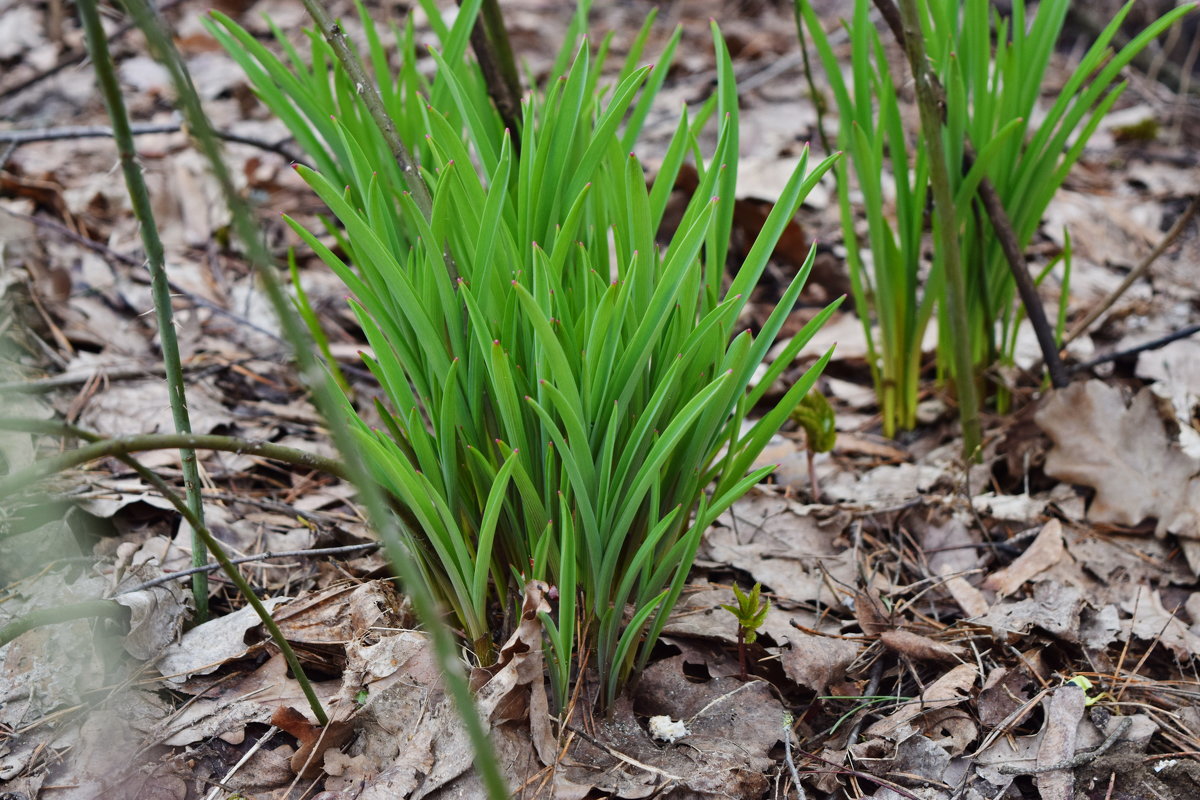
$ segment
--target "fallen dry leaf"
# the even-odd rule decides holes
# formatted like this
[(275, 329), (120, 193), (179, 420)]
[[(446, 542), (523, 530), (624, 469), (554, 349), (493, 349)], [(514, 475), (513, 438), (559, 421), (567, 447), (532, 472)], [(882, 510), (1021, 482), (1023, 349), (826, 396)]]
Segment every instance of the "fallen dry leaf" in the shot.
[[(156, 669), (170, 682), (181, 683), (194, 676), (212, 673), (227, 662), (244, 657), (262, 642), (247, 644), (244, 637), (249, 630), (262, 623), (252, 607), (246, 606), (237, 611), (204, 623), (187, 632), (178, 643), (168, 648), (156, 665)], [(262, 603), (269, 611), (290, 599), (285, 597), (265, 598)]]
[(1158, 519), (1157, 534), (1168, 532), (1192, 538), (1200, 537), (1200, 463), (1183, 453), (1174, 437), (1169, 435), (1153, 391), (1142, 389), (1127, 407), (1120, 390), (1095, 379), (1053, 392), (1035, 416), (1036, 423), (1053, 439), (1054, 447), (1046, 458), (1045, 473), (1054, 478), (1092, 487), (1097, 491), (1088, 513), (1091, 520), (1133, 526), (1148, 518)]
[[(175, 581), (141, 590), (116, 594), (113, 599), (119, 604), (130, 609), (130, 629), (122, 642), (127, 653), (140, 660), (148, 660), (156, 656), (164, 649), (178, 640), (192, 602), (190, 595), (185, 594), (181, 582)], [(125, 573), (118, 591), (159, 577), (164, 573), (155, 563), (144, 563)]]
[[(1064, 763), (1075, 754), (1077, 730), (1085, 708), (1086, 697), (1082, 689), (1073, 685), (1065, 685), (1055, 689), (1046, 703), (1046, 720), (1037, 756), (1037, 768), (1043, 769)], [(1068, 768), (1039, 773), (1034, 779), (1043, 800), (1075, 800), (1075, 781), (1072, 769)]]
[(1051, 519), (1042, 529), (1029, 547), (1008, 566), (991, 574), (984, 582), (984, 588), (994, 590), (1001, 598), (1011, 594), (1031, 578), (1054, 565), (1064, 555), (1064, 547), (1062, 525), (1057, 519)]
[(1034, 583), (1032, 597), (1018, 601), (1005, 601), (992, 606), (987, 614), (975, 621), (979, 624), (992, 627), (994, 636), (1001, 641), (1005, 641), (1010, 633), (1025, 634), (1035, 626), (1073, 642), (1078, 633), (1080, 613), (1084, 603), (1081, 591), (1078, 587), (1046, 581)]
[(959, 664), (937, 679), (924, 690), (917, 701), (908, 703), (892, 714), (872, 724), (865, 732), (871, 736), (888, 736), (924, 712), (956, 705), (966, 699), (968, 690), (974, 685), (978, 677), (978, 667), (974, 664)]
[(1121, 605), (1122, 609), (1131, 615), (1131, 620), (1121, 622), (1121, 640), (1127, 640), (1130, 634), (1144, 641), (1159, 641), (1179, 659), (1185, 662), (1200, 655), (1200, 637), (1172, 612), (1164, 607), (1160, 592), (1143, 585), (1137, 587)]
[(853, 584), (855, 568), (851, 552), (835, 541), (849, 520), (845, 514), (822, 520), (791, 500), (764, 492), (753, 492), (735, 503), (707, 533), (701, 548), (701, 557), (745, 570), (772, 592), (776, 601), (841, 606), (842, 598), (831, 586)]
[(340, 675), (346, 664), (346, 645), (357, 638), (371, 635), (372, 628), (397, 629), (414, 626), (410, 616), (402, 614), (400, 598), (390, 582), (378, 580), (358, 585), (342, 583), (311, 594), (298, 597), (271, 614), (285, 637), (294, 647), (302, 665), (316, 667), (327, 674)]
[(959, 660), (968, 652), (965, 648), (940, 642), (910, 631), (898, 630), (891, 630), (880, 633), (880, 640), (887, 648), (917, 661), (932, 661), (951, 662)]

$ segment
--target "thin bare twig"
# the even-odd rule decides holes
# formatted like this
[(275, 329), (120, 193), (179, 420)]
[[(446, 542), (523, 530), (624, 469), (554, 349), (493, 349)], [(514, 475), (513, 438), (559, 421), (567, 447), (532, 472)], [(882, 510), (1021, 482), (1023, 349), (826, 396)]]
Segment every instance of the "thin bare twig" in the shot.
[(1084, 318), (1074, 325), (1063, 341), (1064, 347), (1076, 339), (1085, 332), (1113, 306), (1137, 280), (1145, 274), (1151, 266), (1179, 237), (1200, 209), (1200, 193), (1193, 196), (1189, 205), (1159, 242), (1128, 274), (1118, 287), (1114, 289), (1105, 300), (1092, 309)]
[[(600, 741), (571, 723), (564, 726), (594, 746), (603, 750), (613, 757), (631, 766), (635, 767), (651, 774), (659, 776), (678, 783), (686, 783), (686, 778), (678, 776), (642, 762), (617, 750), (605, 743)], [(659, 787), (660, 791), (664, 791), (666, 787)]]
[(785, 749), (785, 762), (788, 768), (794, 784), (797, 794), (799, 800), (807, 800), (805, 791), (801, 783), (797, 768), (792, 757), (792, 730), (791, 726), (793, 721), (791, 714), (786, 714), (783, 729), (783, 734)]
[(999, 773), (1009, 775), (1025, 774), (1026, 775), (1041, 774), (1054, 771), (1074, 769), (1092, 763), (1113, 746), (1128, 730), (1132, 724), (1132, 717), (1127, 716), (1120, 719), (1113, 730), (1101, 744), (1092, 750), (1082, 751), (1058, 763), (1042, 766), (1023, 766), (1019, 764), (1003, 764), (996, 768)]
[[(91, 126), (72, 126), (48, 127), (33, 129), (0, 131), (0, 141), (17, 145), (39, 142), (93, 138), (114, 138), (112, 127), (100, 125)], [(226, 131), (214, 131), (217, 136), (225, 141), (251, 146), (280, 155), (291, 162), (306, 163), (283, 145), (292, 137), (274, 143), (253, 137)], [(130, 133), (135, 136), (180, 132), (183, 128), (181, 121), (170, 123), (149, 123), (131, 124)]]
[[(64, 55), (53, 65), (12, 86), (0, 91), (0, 102), (17, 95), (67, 68), (82, 64), (88, 56), (86, 52), (71, 52)], [(137, 27), (133, 22), (125, 22), (107, 38), (111, 42), (115, 42)], [(183, 0), (168, 0), (157, 7), (160, 13), (168, 10), (180, 4)]]
[[(230, 563), (236, 565), (278, 558), (289, 558), (345, 554), (380, 548), (380, 544), (375, 541), (361, 544), (335, 547), (275, 552), (267, 552), (231, 559)], [(137, 585), (122, 590), (119, 595), (143, 590), (175, 581), (201, 571), (211, 572), (220, 569), (221, 565), (216, 562), (206, 565), (169, 573)]]
[(1078, 372), (1091, 369), (1101, 364), (1124, 359), (1145, 352), (1161, 348), (1175, 341), (1189, 337), (1200, 331), (1200, 324), (1193, 324), (1177, 331), (1125, 350), (1109, 353), (1071, 367), (1071, 372)]
[(402, 173), (416, 205), (426, 219), (431, 217), (432, 201), (430, 192), (411, 153), (400, 138), (395, 126), (383, 103), (378, 91), (365, 72), (359, 60), (351, 50), (341, 26), (332, 19), (322, 3), (317, 0), (303, 0), (304, 5), (323, 36), (330, 45), (389, 147)]

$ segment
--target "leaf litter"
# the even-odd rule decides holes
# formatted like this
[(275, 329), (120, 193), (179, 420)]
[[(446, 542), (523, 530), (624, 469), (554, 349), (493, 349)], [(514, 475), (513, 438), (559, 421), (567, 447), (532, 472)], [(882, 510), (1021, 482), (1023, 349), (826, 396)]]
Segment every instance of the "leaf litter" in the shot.
[[(826, 505), (810, 504), (802, 434), (786, 429), (771, 445), (777, 478), (735, 505), (710, 531), (688, 589), (666, 629), (658, 655), (607, 717), (592, 718), (583, 699), (566, 720), (550, 717), (538, 619), (547, 587), (529, 586), (517, 628), (492, 668), (473, 672), (473, 684), (510, 784), (527, 797), (797, 797), (950, 798), (1195, 797), (1199, 791), (1200, 533), (1194, 344), (1185, 340), (1058, 392), (1017, 394), (1027, 410), (992, 425), (982, 464), (963, 470), (943, 398), (929, 396), (918, 435), (898, 443), (876, 437), (859, 321), (846, 311), (820, 334), (841, 346), (825, 385), (838, 412), (839, 446), (816, 459)], [(6, 518), (16, 556), (3, 559), (3, 625), (37, 608), (107, 597), (122, 608), (113, 618), (78, 620), (28, 631), (0, 650), (0, 786), (19, 797), (315, 797), (325, 799), (482, 796), (468, 741), (441, 684), (439, 666), (379, 555), (258, 562), (244, 566), (313, 675), (333, 722), (319, 729), (280, 654), (217, 576), (214, 620), (191, 628), (182, 581), (118, 594), (190, 562), (187, 532), (138, 477), (109, 460), (72, 478), (75, 505), (65, 519), (39, 521), (28, 505)], [(167, 430), (147, 287), (137, 267), (136, 225), (112, 176), (110, 144), (88, 140), (22, 146), (3, 167), (4, 298), (24, 354), (5, 366), (4, 380), (59, 381), (25, 398), (22, 414), (63, 417), (111, 434)], [(322, 449), (321, 424), (299, 390), (245, 263), (220, 245), (226, 220), (212, 198), (212, 181), (181, 133), (146, 138), (143, 154), (168, 246), (194, 421), (203, 429)], [(1078, 254), (1071, 310), (1081, 314), (1152, 246), (1200, 175), (1169, 155), (1099, 139), (1043, 222), (1042, 253), (1050, 253), (1068, 219)], [(709, 14), (721, 19), (746, 78), (745, 117), (755, 122), (738, 213), (750, 239), (758, 202), (771, 201), (775, 174), (795, 153), (796, 128), (816, 125), (797, 65), (786, 67), (794, 91), (752, 77), (794, 51), (789, 14), (765, 4), (731, 20), (729, 3), (703, 0), (678, 11), (686, 39), (665, 98), (695, 100), (711, 72), (701, 44)], [(201, 454), (214, 530), (237, 556), (369, 541), (348, 488), (331, 479), (240, 454)], [(1090, 353), (1129, 346), (1193, 322), (1191, 272), (1198, 240), (1194, 228), (1081, 344)], [(178, 20), (218, 127), (269, 130), (235, 68), (207, 50), (194, 3), (182, 2)], [(57, 40), (24, 4), (0, 4), (0, 23), (21, 33), (1, 38), (20, 67), (0, 80), (0, 91), (78, 47), (77, 31)], [(318, 211), (277, 155), (237, 146), (229, 155), (266, 210), (304, 215)], [(104, 117), (83, 86), (52, 78), (0, 104), (7, 119), (38, 99), (45, 124)], [(350, 375), (361, 344), (335, 284), (302, 260), (302, 276)], [(751, 681), (739, 681), (732, 586), (759, 581), (772, 604), (751, 653)], [(544, 52), (566, 22), (547, 2), (520, 0), (509, 20), (522, 53)], [(162, 119), (155, 69), (127, 44), (119, 50), (137, 117)], [(819, 195), (798, 217), (793, 246), (839, 240), (838, 222)], [(49, 440), (5, 433), (0, 442), (9, 470), (54, 447)], [(821, 247), (831, 272), (805, 293), (813, 307), (845, 289), (835, 248)], [(642, 12), (612, 3), (596, 10), (597, 23), (622, 32), (637, 27)], [(166, 479), (179, 481), (177, 456), (168, 452), (154, 462)], [(785, 280), (795, 254), (780, 253), (771, 269)], [(272, 16), (295, 14), (294, 4), (268, 3)], [(774, 301), (769, 291), (756, 296), (752, 316)], [(1108, 167), (1117, 151), (1129, 157), (1121, 170)], [(270, 218), (270, 235), (290, 242)]]

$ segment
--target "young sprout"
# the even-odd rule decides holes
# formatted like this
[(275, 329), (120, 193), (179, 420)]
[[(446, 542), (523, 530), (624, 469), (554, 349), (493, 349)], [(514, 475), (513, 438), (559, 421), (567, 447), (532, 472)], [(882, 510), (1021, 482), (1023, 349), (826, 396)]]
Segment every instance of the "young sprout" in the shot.
[(769, 601), (760, 598), (761, 584), (757, 582), (747, 595), (735, 584), (733, 589), (738, 605), (722, 605), (721, 607), (732, 613), (738, 621), (738, 650), (742, 681), (748, 679), (747, 655), (746, 648), (748, 644), (753, 644), (757, 637), (757, 631), (762, 625), (770, 608)]
[(819, 503), (821, 497), (814, 465), (814, 453), (831, 451), (836, 443), (837, 435), (833, 410), (826, 398), (819, 390), (813, 388), (801, 401), (791, 413), (791, 419), (805, 430), (807, 462), (812, 491), (813, 503)]

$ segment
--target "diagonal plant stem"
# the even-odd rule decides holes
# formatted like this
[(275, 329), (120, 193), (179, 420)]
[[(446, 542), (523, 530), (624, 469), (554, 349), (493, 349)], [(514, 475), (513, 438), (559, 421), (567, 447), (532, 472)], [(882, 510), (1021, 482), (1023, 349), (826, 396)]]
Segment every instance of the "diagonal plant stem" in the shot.
[(401, 139), (391, 118), (387, 111), (377, 90), (348, 44), (345, 34), (340, 25), (332, 18), (319, 0), (302, 0), (306, 9), (329, 44), (364, 102), (373, 120), (378, 127), (398, 164), (417, 207), (427, 220), (432, 216), (432, 201), (430, 192), (411, 153)]
[[(513, 149), (519, 156), (520, 134), (519, 120), (521, 87), (513, 53), (498, 0), (483, 0), (478, 17), (472, 30), (471, 43), (487, 84), (488, 93), (496, 107), (506, 128), (512, 132)], [(459, 7), (463, 4), (463, 0), (458, 0)]]
[[(194, 514), (190, 506), (161, 477), (128, 454), (117, 454), (117, 458), (130, 467), (172, 504), (217, 560), (219, 566), (253, 608), (284, 657), (320, 725), (327, 724), (328, 718), (294, 651), (271, 615), (200, 517)], [(124, 613), (123, 607), (111, 599), (100, 599), (36, 610), (0, 629), (0, 647), (33, 628), (94, 616), (114, 616)], [(73, 428), (47, 423), (46, 428), (51, 435), (62, 435), (61, 428)], [(96, 435), (80, 429), (74, 429), (70, 434), (86, 439)], [(150, 582), (130, 590), (144, 589), (157, 584)], [(81, 0), (83, 4), (93, 0)]]
[(0, 418), (0, 429), (21, 430), (58, 435), (76, 436), (89, 440), (91, 444), (37, 462), (22, 471), (0, 479), (0, 497), (17, 492), (50, 475), (105, 457), (118, 457), (132, 453), (153, 450), (184, 448), (195, 450), (213, 450), (260, 456), (306, 468), (319, 470), (345, 479), (348, 473), (340, 462), (301, 450), (271, 443), (210, 434), (149, 434), (110, 438), (101, 437), (72, 428), (65, 429), (54, 422)]
[(943, 126), (941, 110), (932, 83), (933, 77), (929, 68), (915, 0), (901, 0), (900, 9), (904, 31), (903, 44), (915, 81), (922, 129), (929, 155), (929, 171), (937, 220), (934, 226), (942, 256), (947, 285), (948, 315), (955, 335), (953, 345), (960, 418), (962, 427), (964, 458), (973, 459), (981, 440), (981, 428), (968, 331), (969, 323), (967, 312), (965, 279), (958, 244), (958, 226), (941, 132)]
[[(163, 247), (154, 217), (149, 192), (142, 174), (127, 113), (98, 9), (96, 0), (81, 0), (78, 5), (94, 70), (112, 125), (112, 133), (118, 152), (130, 201), (139, 224), (151, 279), (151, 287), (157, 320), (170, 404), (175, 428), (180, 434), (189, 434), (191, 430), (182, 365), (174, 322)], [(180, 450), (184, 482), (188, 505), (196, 519), (204, 521), (199, 468), (195, 449), (185, 445)], [(198, 620), (203, 621), (208, 617), (208, 574), (201, 572), (192, 577), (192, 588)], [(193, 566), (202, 566), (208, 561), (204, 540), (193, 531), (192, 540)]]
[(417, 564), (402, 539), (395, 517), (390, 514), (381, 490), (363, 464), (360, 448), (347, 422), (342, 406), (345, 401), (327, 370), (323, 369), (314, 352), (315, 348), (279, 284), (272, 261), (255, 224), (252, 206), (236, 191), (210, 122), (204, 113), (186, 67), (163, 24), (146, 0), (124, 0), (159, 60), (167, 68), (179, 96), (178, 100), (190, 129), (207, 158), (233, 214), (235, 230), (248, 252), (249, 260), (261, 278), (268, 298), (292, 347), (300, 375), (312, 391), (313, 400), (327, 422), (333, 442), (343, 457), (345, 467), (372, 524), (384, 541), (389, 559), (410, 596), (418, 616), (426, 625), (448, 691), (464, 723), (475, 754), (475, 762), (490, 800), (507, 800), (509, 794), (483, 722), (475, 706), (451, 632), (442, 621), (440, 610)]
[(328, 722), (328, 717), (323, 708), (293, 649), (269, 612), (259, 599), (253, 589), (241, 574), (225, 552), (222, 546), (200, 519), (193, 514), (190, 508), (164, 480), (131, 456), (121, 455), (119, 459), (133, 469), (146, 481), (157, 489), (161, 495), (171, 503), (204, 541), (224, 572), (255, 611), (274, 642), (280, 649), (295, 679), (300, 686), (319, 724), (324, 727)]

